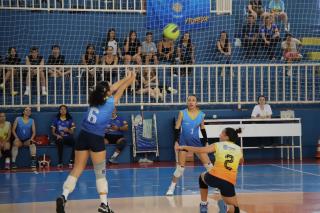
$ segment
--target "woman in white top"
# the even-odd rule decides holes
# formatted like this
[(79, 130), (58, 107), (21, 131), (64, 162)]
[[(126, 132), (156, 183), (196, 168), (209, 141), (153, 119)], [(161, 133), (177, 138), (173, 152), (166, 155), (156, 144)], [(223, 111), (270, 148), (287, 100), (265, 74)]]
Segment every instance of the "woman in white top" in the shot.
[(262, 95), (258, 97), (258, 105), (255, 106), (252, 112), (251, 117), (252, 118), (258, 118), (260, 119), (271, 118), (272, 114), (272, 112), (271, 108), (269, 104), (266, 104), (266, 97)]

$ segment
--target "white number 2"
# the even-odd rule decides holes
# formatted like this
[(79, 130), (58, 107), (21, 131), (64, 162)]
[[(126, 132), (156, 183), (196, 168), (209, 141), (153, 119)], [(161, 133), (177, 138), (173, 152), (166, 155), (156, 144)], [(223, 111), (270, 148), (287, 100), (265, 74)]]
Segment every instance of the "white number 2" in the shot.
[(90, 109), (88, 116), (87, 121), (93, 124), (95, 124), (97, 120), (97, 114), (99, 114), (99, 109), (94, 107)]

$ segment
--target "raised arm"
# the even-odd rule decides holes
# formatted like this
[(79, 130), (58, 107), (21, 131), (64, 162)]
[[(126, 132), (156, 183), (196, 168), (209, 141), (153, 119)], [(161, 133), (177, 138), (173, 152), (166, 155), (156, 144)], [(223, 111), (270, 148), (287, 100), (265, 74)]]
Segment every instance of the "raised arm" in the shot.
[(120, 86), (126, 82), (128, 79), (129, 81), (130, 76), (126, 76), (126, 77), (118, 81), (111, 85), (110, 90), (112, 93), (113, 93), (118, 90)]
[(126, 89), (135, 81), (136, 75), (135, 73), (131, 72), (130, 71), (128, 75), (125, 79), (127, 80), (125, 82), (121, 84), (121, 85), (117, 90), (114, 96), (114, 99), (116, 105), (117, 103), (123, 94), (125, 90)]

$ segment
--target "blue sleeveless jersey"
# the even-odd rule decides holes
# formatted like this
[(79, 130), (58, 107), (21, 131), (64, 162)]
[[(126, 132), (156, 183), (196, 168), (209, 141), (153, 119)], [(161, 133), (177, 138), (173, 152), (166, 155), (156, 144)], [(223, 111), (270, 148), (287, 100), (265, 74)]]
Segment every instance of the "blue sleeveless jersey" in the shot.
[(24, 122), (22, 117), (18, 117), (16, 131), (16, 133), (18, 137), (21, 141), (25, 141), (30, 139), (32, 135), (32, 125), (34, 121), (32, 118), (29, 118), (28, 122), (26, 123)]
[(183, 145), (199, 147), (203, 146), (200, 140), (199, 133), (201, 123), (205, 116), (205, 114), (201, 111), (199, 111), (199, 113), (195, 119), (193, 119), (189, 116), (188, 111), (186, 108), (185, 110), (181, 111), (183, 115), (183, 117), (181, 127), (181, 132), (179, 140), (179, 145)]
[(114, 109), (114, 97), (110, 96), (103, 105), (102, 105), (98, 107), (89, 107), (88, 111), (86, 112), (83, 120), (81, 125), (82, 129), (86, 131), (96, 135), (103, 136), (105, 135), (105, 130), (107, 127), (112, 117), (112, 113)]

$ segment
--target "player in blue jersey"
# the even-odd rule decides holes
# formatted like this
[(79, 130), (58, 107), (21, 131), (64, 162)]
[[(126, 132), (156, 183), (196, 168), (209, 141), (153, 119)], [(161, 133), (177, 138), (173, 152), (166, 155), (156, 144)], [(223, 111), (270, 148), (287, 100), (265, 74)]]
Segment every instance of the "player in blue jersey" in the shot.
[(98, 209), (98, 212), (105, 213), (113, 213), (109, 206), (107, 201), (108, 185), (106, 178), (106, 153), (104, 141), (105, 130), (111, 119), (115, 105), (121, 97), (126, 88), (134, 82), (136, 75), (132, 72), (128, 72), (127, 76), (110, 87), (108, 82), (103, 81), (99, 83), (89, 97), (89, 107), (83, 119), (78, 139), (75, 145), (75, 160), (74, 167), (64, 183), (63, 188), (63, 192), (61, 196), (56, 199), (56, 213), (65, 213), (64, 207), (69, 194), (74, 190), (79, 177), (86, 166), (89, 155), (91, 158), (96, 178), (96, 184), (97, 190), (100, 196), (101, 203)]
[(105, 143), (108, 144), (114, 144), (116, 145), (116, 149), (113, 154), (109, 160), (109, 163), (116, 164), (118, 164), (116, 158), (120, 155), (121, 151), (125, 148), (126, 144), (124, 133), (126, 131), (128, 131), (128, 123), (122, 117), (117, 115), (117, 111), (116, 108), (115, 108), (112, 114), (112, 118), (106, 130), (105, 135)]
[[(199, 134), (200, 128), (205, 142), (207, 143), (207, 135), (205, 130), (204, 121), (205, 114), (197, 108), (197, 99), (195, 95), (192, 95), (187, 98), (187, 109), (180, 111), (175, 127), (175, 151), (179, 146), (185, 146), (204, 147), (200, 139)], [(178, 163), (175, 171), (173, 175), (172, 181), (166, 194), (168, 196), (172, 196), (174, 193), (175, 187), (178, 180), (183, 174), (186, 160), (187, 152), (181, 149), (178, 153)], [(201, 153), (197, 155), (203, 164), (208, 172), (213, 166), (207, 154), (205, 153)]]
[(36, 129), (34, 120), (30, 117), (31, 115), (31, 109), (30, 107), (26, 107), (23, 112), (21, 116), (17, 117), (13, 124), (12, 131), (14, 138), (12, 150), (12, 167), (13, 169), (17, 168), (16, 161), (16, 156), (17, 158), (19, 148), (23, 146), (29, 146), (31, 158), (31, 168), (36, 168), (36, 147), (35, 143)]

